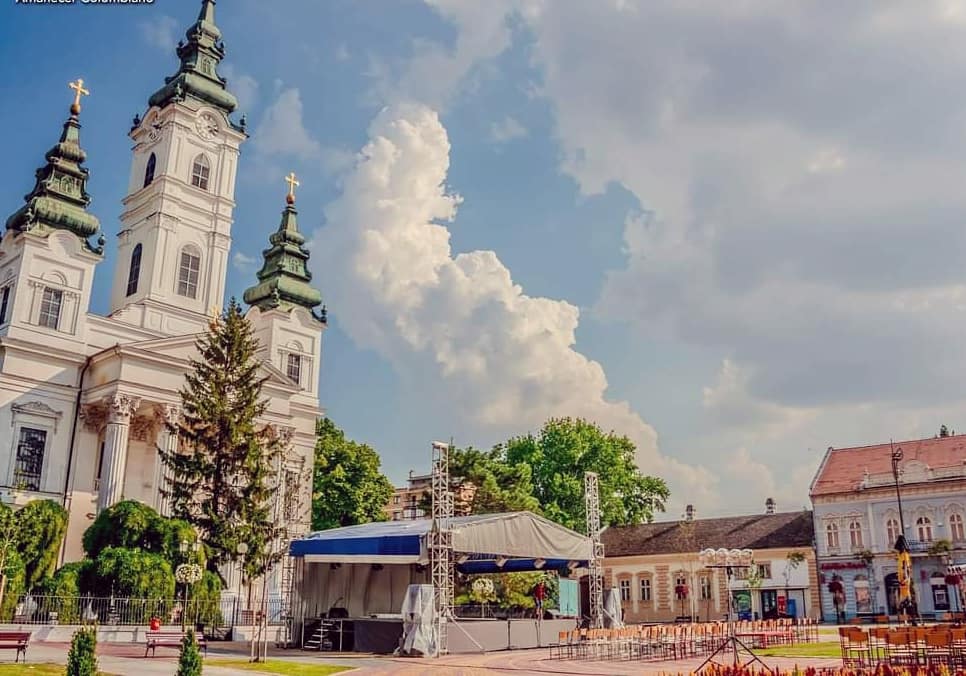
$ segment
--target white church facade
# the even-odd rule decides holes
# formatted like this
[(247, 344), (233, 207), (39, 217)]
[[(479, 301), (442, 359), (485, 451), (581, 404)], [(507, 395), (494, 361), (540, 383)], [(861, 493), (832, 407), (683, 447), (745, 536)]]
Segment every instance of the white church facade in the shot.
[[(179, 414), (180, 394), (198, 336), (224, 304), (239, 153), (247, 137), (244, 125), (231, 119), (237, 102), (216, 70), (225, 53), (211, 0), (203, 0), (200, 15), (178, 47), (179, 69), (150, 99), (145, 114), (134, 119), (130, 179), (119, 228), (109, 315), (99, 316), (89, 311), (94, 273), (102, 274), (104, 239), (98, 218), (88, 211), (86, 156), (80, 145), (81, 80), (72, 84), (76, 96), (59, 140), (48, 152), (24, 204), (7, 219), (0, 249), (0, 498), (14, 507), (39, 498), (61, 501), (71, 516), (62, 558), (67, 562), (82, 558), (81, 536), (98, 512), (124, 499), (136, 499), (166, 512), (161, 486), (168, 481), (157, 448), (176, 449), (177, 439), (167, 432), (163, 421)], [(325, 312), (306, 266), (308, 259), (291, 189), (277, 230), (271, 234), (262, 269), (243, 296), (261, 348), (263, 395), (270, 404), (262, 422), (276, 425), (292, 440), (279, 474), (289, 491), (281, 517), (291, 536), (309, 529), (311, 480), (312, 465), (316, 420), (321, 414), (318, 377)]]

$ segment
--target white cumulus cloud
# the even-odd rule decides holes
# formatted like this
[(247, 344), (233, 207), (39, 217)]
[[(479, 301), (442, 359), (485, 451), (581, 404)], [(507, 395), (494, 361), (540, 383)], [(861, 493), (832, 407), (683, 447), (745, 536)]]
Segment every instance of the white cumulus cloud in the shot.
[(453, 252), (445, 222), (454, 220), (461, 198), (446, 188), (450, 146), (447, 134), (436, 113), (425, 106), (407, 104), (386, 108), (370, 126), (370, 139), (344, 182), (344, 194), (325, 209), (326, 225), (315, 235), (313, 263), (333, 307), (339, 307), (338, 321), (356, 343), (384, 355), (413, 387), (422, 387), (427, 397), (440, 390), (439, 404), (459, 420), (459, 428), (479, 431), (495, 441), (508, 434), (534, 430), (550, 416), (584, 416), (633, 439), (637, 445), (642, 471), (667, 477), (673, 489), (687, 486), (690, 499), (701, 496), (704, 504), (712, 503), (713, 479), (706, 473), (659, 454), (654, 431), (626, 402), (607, 399), (607, 378), (600, 364), (575, 349), (579, 310), (565, 301), (527, 295), (493, 251)]
[(170, 16), (165, 15), (161, 15), (148, 21), (143, 21), (139, 25), (142, 36), (147, 43), (152, 46), (167, 51), (173, 50), (176, 46), (177, 42), (177, 33), (179, 24), (177, 20)]
[(306, 130), (303, 119), (303, 106), (298, 88), (288, 88), (281, 91), (273, 104), (265, 111), (253, 137), (253, 144), (257, 152), (265, 156), (276, 155), (288, 155), (306, 159), (318, 158), (321, 150), (320, 144)]
[(511, 116), (507, 116), (502, 120), (491, 124), (490, 131), (490, 139), (496, 143), (503, 143), (528, 136), (528, 130), (517, 120)]

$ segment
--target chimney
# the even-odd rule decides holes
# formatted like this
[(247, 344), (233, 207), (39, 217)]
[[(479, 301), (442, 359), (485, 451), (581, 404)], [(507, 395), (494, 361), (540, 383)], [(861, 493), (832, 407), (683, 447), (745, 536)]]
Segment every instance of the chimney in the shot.
[(695, 510), (693, 504), (689, 504), (686, 506), (685, 517), (685, 521), (689, 522), (693, 521)]
[(766, 514), (774, 514), (776, 507), (776, 501), (770, 497), (766, 499), (765, 504)]

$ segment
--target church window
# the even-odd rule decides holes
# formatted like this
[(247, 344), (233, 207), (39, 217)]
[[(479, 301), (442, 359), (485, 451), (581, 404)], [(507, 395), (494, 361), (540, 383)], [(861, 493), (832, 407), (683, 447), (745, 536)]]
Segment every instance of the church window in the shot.
[(137, 292), (140, 272), (142, 251), (142, 244), (138, 243), (133, 250), (131, 256), (126, 295), (131, 296)]
[(62, 291), (48, 287), (44, 289), (40, 310), (39, 325), (56, 330), (59, 326), (63, 295)]
[(300, 385), (301, 381), (302, 359), (300, 355), (290, 353), (287, 357), (286, 373), (291, 380)]
[(0, 325), (1, 325), (7, 322), (7, 315), (11, 290), (11, 286), (7, 285), (0, 292)]
[(210, 166), (207, 158), (203, 155), (199, 155), (194, 160), (192, 168), (191, 184), (194, 186), (203, 190), (208, 190), (208, 186), (210, 173)]
[(156, 156), (152, 152), (148, 159), (146, 166), (143, 184), (143, 187), (146, 187), (152, 183), (155, 177), (156, 163)]
[(25, 427), (20, 427), (14, 474), (14, 487), (23, 490), (39, 491), (44, 455), (46, 447), (47, 431)]
[[(957, 513), (949, 515), (949, 526), (951, 538), (953, 541), (960, 542), (966, 539), (966, 533), (964, 533), (964, 526), (963, 517)], [(2, 323), (2, 317), (0, 317), (0, 323)]]
[(178, 295), (196, 299), (200, 266), (200, 257), (188, 251), (182, 251), (180, 260), (178, 282)]

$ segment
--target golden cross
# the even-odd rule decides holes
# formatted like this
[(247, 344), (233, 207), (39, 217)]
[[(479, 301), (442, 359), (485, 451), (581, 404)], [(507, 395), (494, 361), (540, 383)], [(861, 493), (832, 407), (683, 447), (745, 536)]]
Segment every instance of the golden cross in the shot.
[(290, 172), (289, 176), (286, 176), (284, 180), (288, 183), (289, 187), (289, 191), (287, 197), (288, 203), (294, 203), (295, 197), (295, 188), (301, 185), (296, 179), (294, 172)]
[(74, 90), (75, 94), (75, 98), (72, 106), (72, 110), (76, 109), (75, 112), (80, 112), (80, 101), (82, 95), (89, 95), (90, 91), (83, 86), (84, 82), (83, 79), (79, 78), (74, 82), (68, 83), (68, 87)]

